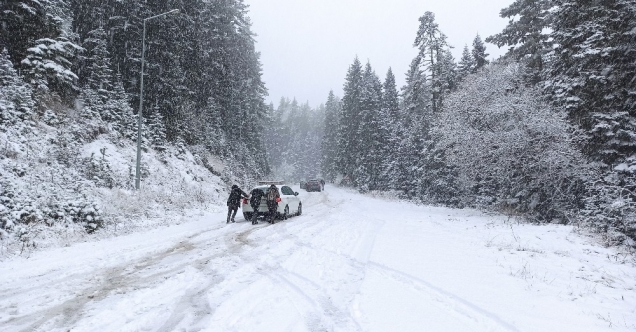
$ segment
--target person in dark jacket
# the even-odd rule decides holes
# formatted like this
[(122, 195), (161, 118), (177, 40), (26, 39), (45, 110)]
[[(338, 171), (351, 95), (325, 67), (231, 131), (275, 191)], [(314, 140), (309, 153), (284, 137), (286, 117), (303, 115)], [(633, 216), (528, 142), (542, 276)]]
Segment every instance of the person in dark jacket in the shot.
[(260, 206), (262, 198), (265, 194), (261, 189), (256, 188), (251, 191), (250, 196), (250, 204), (253, 210), (252, 220), (252, 224), (255, 225), (258, 223), (257, 220)]
[(280, 200), (280, 194), (278, 188), (274, 185), (272, 184), (268, 190), (267, 195), (267, 204), (269, 212), (269, 219), (270, 217), (269, 223), (275, 223), (275, 221), (278, 209), (278, 203)]
[(235, 222), (235, 217), (239, 207), (242, 198), (248, 198), (249, 196), (236, 185), (233, 185), (230, 195), (227, 201), (228, 210), (227, 223)]

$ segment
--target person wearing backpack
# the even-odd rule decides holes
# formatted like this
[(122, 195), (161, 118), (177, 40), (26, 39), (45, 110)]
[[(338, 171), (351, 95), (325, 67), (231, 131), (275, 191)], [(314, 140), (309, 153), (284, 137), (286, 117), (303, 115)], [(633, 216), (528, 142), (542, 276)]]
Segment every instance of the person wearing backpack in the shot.
[(268, 190), (267, 192), (266, 199), (269, 212), (269, 216), (270, 218), (269, 223), (273, 224), (275, 221), (277, 213), (278, 208), (278, 204), (281, 200), (280, 195), (278, 188), (274, 185), (272, 184)]
[(227, 222), (225, 223), (235, 222), (235, 217), (237, 212), (240, 205), (241, 198), (247, 198), (249, 194), (247, 194), (238, 187), (238, 185), (233, 185), (230, 195), (227, 201), (228, 211)]
[(252, 219), (252, 224), (254, 225), (258, 224), (257, 218), (258, 218), (259, 213), (259, 209), (261, 202), (262, 197), (266, 194), (261, 190), (262, 189), (256, 188), (251, 191), (250, 196), (250, 204), (253, 210)]

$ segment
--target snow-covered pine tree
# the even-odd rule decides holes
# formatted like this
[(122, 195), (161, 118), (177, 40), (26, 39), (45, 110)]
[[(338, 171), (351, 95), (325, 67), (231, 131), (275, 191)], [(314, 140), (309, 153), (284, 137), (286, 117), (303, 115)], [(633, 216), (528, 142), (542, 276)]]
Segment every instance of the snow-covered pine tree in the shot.
[(549, 36), (548, 31), (550, 19), (550, 10), (558, 4), (553, 0), (515, 0), (511, 5), (501, 10), (500, 17), (509, 19), (508, 25), (502, 32), (486, 38), (486, 42), (495, 44), (500, 48), (505, 46), (509, 47), (508, 54), (514, 58), (523, 62), (528, 71), (528, 75), (531, 82), (535, 83), (539, 82), (541, 74), (544, 68), (544, 63), (545, 53), (551, 49), (551, 43), (548, 42)]
[(382, 111), (385, 120), (381, 123), (384, 131), (387, 136), (385, 143), (386, 145), (386, 153), (383, 159), (381, 168), (382, 172), (380, 188), (387, 189), (391, 187), (393, 173), (393, 169), (396, 165), (396, 161), (400, 143), (403, 137), (403, 131), (400, 113), (400, 104), (395, 77), (390, 67), (387, 73), (383, 84)]
[(431, 107), (434, 114), (441, 108), (445, 86), (449, 79), (442, 74), (443, 66), (438, 65), (441, 59), (444, 59), (443, 53), (448, 47), (446, 35), (439, 30), (439, 26), (435, 21), (435, 15), (431, 12), (426, 12), (423, 16), (419, 18), (420, 24), (414, 44), (419, 50), (418, 56), (421, 60), (421, 65), (426, 75), (431, 87)]
[(75, 83), (78, 78), (71, 70), (71, 60), (75, 54), (83, 49), (72, 42), (63, 37), (58, 37), (57, 39), (43, 38), (35, 41), (35, 46), (27, 49), (27, 57), (20, 62), (28, 81), (33, 87), (36, 93), (39, 97), (46, 95), (49, 91), (58, 93), (63, 97), (74, 95), (77, 90)]
[(401, 125), (402, 136), (398, 148), (397, 155), (391, 169), (387, 172), (393, 189), (400, 191), (407, 197), (412, 198), (417, 197), (417, 188), (422, 169), (420, 163), (422, 159), (423, 143), (428, 137), (433, 114), (431, 103), (431, 89), (421, 68), (421, 59), (418, 55), (412, 62), (406, 76), (406, 84), (402, 89)]
[(88, 64), (87, 87), (92, 89), (107, 98), (107, 97), (112, 89), (113, 81), (110, 58), (110, 54), (107, 48), (107, 34), (101, 26), (100, 28), (93, 30), (88, 33), (89, 37), (84, 41), (83, 46), (88, 52), (88, 56), (87, 60)]
[(84, 105), (88, 107), (84, 115), (90, 118), (94, 117), (96, 112), (102, 120), (110, 123), (114, 127), (118, 127), (116, 110), (111, 107), (114, 101), (112, 93), (113, 85), (113, 79), (109, 53), (107, 49), (107, 36), (105, 31), (101, 27), (88, 33), (88, 38), (84, 41), (83, 45), (88, 51), (88, 55), (87, 60), (88, 64), (87, 69), (86, 85), (82, 93)]
[(571, 120), (583, 129), (587, 137), (584, 143), (584, 152), (589, 156), (610, 165), (621, 163), (636, 154), (636, 121), (634, 121), (636, 100), (634, 93), (636, 89), (634, 54), (636, 54), (636, 6), (633, 1), (617, 0), (600, 2), (563, 0), (558, 2), (559, 6), (554, 13), (551, 36), (555, 45), (554, 51), (550, 56), (548, 78), (546, 86), (556, 104), (566, 108)]
[(7, 50), (5, 48), (0, 54), (0, 128), (6, 128), (28, 119), (33, 115), (35, 104), (32, 98), (32, 93), (31, 89), (22, 79), (14, 68)]
[(357, 150), (356, 167), (353, 172), (354, 184), (362, 191), (375, 190), (378, 186), (382, 172), (381, 168), (386, 152), (386, 142), (387, 136), (385, 133), (383, 123), (386, 118), (383, 114), (382, 109), (382, 84), (369, 63), (366, 64), (362, 79), (362, 86), (360, 98), (361, 111), (359, 115), (358, 131), (356, 136), (358, 151)]
[(78, 100), (79, 99), (81, 102), (81, 108), (79, 114), (86, 120), (90, 120), (101, 121), (101, 114), (105, 112), (105, 106), (104, 101), (97, 91), (89, 88), (81, 90)]
[(606, 234), (610, 243), (629, 243), (626, 237), (636, 240), (636, 197), (634, 190), (636, 183), (636, 100), (634, 96), (636, 64), (634, 60), (636, 53), (636, 3), (627, 0), (593, 1), (557, 0), (558, 8), (553, 12), (551, 37), (555, 45), (554, 51), (548, 54), (546, 89), (557, 105), (565, 107), (571, 121), (577, 125), (586, 137), (580, 142), (585, 154), (601, 166), (601, 171), (597, 179), (588, 183), (588, 198), (584, 212), (585, 220)]
[(442, 95), (441, 102), (443, 105), (444, 96), (450, 92), (456, 89), (458, 81), (457, 65), (453, 56), (450, 49), (446, 48), (439, 53), (439, 57), (437, 66), (439, 69), (439, 75), (441, 83), (440, 88), (441, 86)]
[(59, 30), (56, 24), (47, 12), (46, 7), (51, 4), (49, 0), (3, 0), (0, 4), (0, 32), (1, 48), (6, 48), (15, 68), (21, 68), (21, 61), (25, 59), (28, 54), (27, 49), (37, 45), (36, 41), (43, 38), (55, 38), (59, 36)]
[(459, 63), (458, 62), (457, 71), (458, 79), (461, 81), (469, 74), (473, 72), (475, 67), (475, 61), (467, 45), (465, 45), (462, 54), (462, 56)]
[(123, 137), (132, 140), (136, 140), (137, 125), (135, 112), (130, 105), (128, 96), (123, 85), (121, 76), (118, 72), (115, 78), (113, 90), (107, 104), (107, 108), (109, 111), (111, 119), (111, 126)]
[(160, 109), (157, 107), (155, 107), (152, 112), (147, 122), (148, 124), (148, 139), (151, 147), (159, 151), (165, 150), (166, 143), (166, 130), (162, 115)]
[(342, 99), (342, 119), (340, 127), (340, 138), (338, 150), (338, 171), (343, 175), (351, 177), (357, 166), (356, 158), (358, 154), (359, 149), (357, 145), (357, 140), (359, 117), (361, 113), (361, 102), (363, 70), (359, 59), (356, 57), (353, 63), (349, 68), (345, 79), (344, 88), (344, 95)]
[(486, 51), (486, 47), (483, 42), (479, 34), (478, 33), (473, 41), (472, 55), (475, 62), (474, 63), (475, 65), (473, 69), (473, 73), (477, 71), (484, 66), (490, 62), (487, 58), (489, 54)]
[(323, 157), (321, 162), (323, 175), (327, 181), (331, 182), (335, 181), (338, 175), (338, 171), (336, 167), (338, 142), (338, 130), (340, 123), (340, 113), (341, 109), (340, 100), (334, 94), (332, 89), (329, 93), (327, 101), (325, 105), (324, 136), (322, 142)]

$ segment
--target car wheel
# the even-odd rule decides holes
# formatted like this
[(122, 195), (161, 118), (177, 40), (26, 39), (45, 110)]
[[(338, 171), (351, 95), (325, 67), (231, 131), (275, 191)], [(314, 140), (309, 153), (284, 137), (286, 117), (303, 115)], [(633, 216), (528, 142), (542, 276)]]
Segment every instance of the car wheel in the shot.
[(287, 220), (289, 216), (289, 206), (285, 206), (285, 208), (282, 216), (282, 220)]
[(299, 204), (297, 214), (297, 216), (301, 216), (302, 214), (302, 204), (303, 203)]
[(248, 212), (244, 212), (243, 215), (246, 221), (250, 221), (252, 219), (253, 213)]

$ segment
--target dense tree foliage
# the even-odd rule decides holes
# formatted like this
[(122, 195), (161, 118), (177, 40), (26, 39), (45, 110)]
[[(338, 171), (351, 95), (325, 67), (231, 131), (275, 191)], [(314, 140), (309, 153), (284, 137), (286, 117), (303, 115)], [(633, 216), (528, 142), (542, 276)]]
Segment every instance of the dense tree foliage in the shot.
[[(129, 195), (135, 181), (135, 158), (128, 157), (134, 153), (139, 124), (142, 128), (141, 146), (143, 150), (140, 174), (147, 203), (168, 207), (187, 199), (188, 204), (218, 199), (218, 193), (210, 193), (211, 188), (201, 188), (199, 182), (220, 180), (248, 185), (269, 172), (264, 139), (269, 110), (263, 101), (267, 92), (261, 77), (261, 66), (245, 2), (241, 0), (148, 1), (132, 0), (11, 0), (0, 2), (0, 138), (3, 142), (0, 151), (0, 240), (9, 231), (21, 236), (28, 233), (24, 225), (51, 226), (69, 222), (91, 232), (103, 224), (96, 202), (104, 195)], [(139, 118), (141, 59), (144, 22), (146, 27), (145, 42), (143, 117)], [(181, 163), (183, 175), (165, 181), (164, 174), (152, 173), (162, 168), (167, 172), (174, 170)], [(179, 8), (179, 13), (146, 19)], [(149, 164), (159, 160), (163, 164), (152, 169)], [(320, 150), (310, 157), (320, 160)], [(119, 210), (110, 215), (122, 216)]]
[(434, 131), (439, 140), (438, 148), (445, 151), (448, 164), (457, 170), (458, 192), (463, 199), (471, 200), (470, 204), (476, 203), (496, 206), (500, 209), (513, 211), (517, 213), (530, 215), (537, 220), (567, 222), (574, 211), (582, 206), (583, 183), (589, 180), (583, 157), (576, 148), (569, 134), (571, 130), (563, 112), (557, 112), (542, 98), (540, 89), (524, 86), (521, 77), (524, 69), (519, 64), (497, 64), (486, 68), (482, 74), (469, 76), (460, 90), (450, 94), (443, 112), (435, 119)]
[[(452, 57), (446, 37), (429, 11), (422, 16), (414, 45), (419, 51), (406, 74), (406, 81), (398, 98), (391, 72), (381, 88), (356, 58), (346, 75), (339, 122), (330, 117), (326, 131), (334, 131), (323, 143), (323, 150), (331, 151), (322, 163), (335, 154), (339, 162), (326, 168), (340, 180), (361, 190), (394, 190), (405, 198), (454, 206), (476, 206), (524, 216), (539, 222), (577, 222), (601, 231), (611, 243), (632, 243), (636, 237), (636, 134), (635, 101), (636, 5), (630, 0), (597, 1), (579, 0), (517, 0), (499, 14), (510, 22), (502, 32), (486, 39), (500, 47), (509, 47), (508, 53), (501, 59), (490, 63), (485, 45), (478, 34), (471, 47), (465, 46), (458, 64)], [(378, 112), (374, 111), (377, 98), (383, 106)], [(379, 150), (376, 145), (379, 137), (385, 137)], [(373, 177), (375, 169), (381, 169), (380, 178)], [(369, 96), (368, 91), (375, 91), (375, 98)]]
[(146, 22), (145, 84), (143, 109), (145, 119), (158, 112), (153, 120), (162, 119), (162, 126), (152, 125), (166, 132), (157, 134), (175, 142), (182, 138), (186, 144), (206, 146), (213, 153), (244, 160), (238, 163), (254, 174), (262, 174), (268, 170), (261, 137), (267, 110), (264, 100), (266, 90), (261, 78), (259, 56), (255, 48), (246, 6), (242, 0), (220, 1), (152, 1), (86, 0), (40, 1), (5, 1), (0, 5), (1, 49), (6, 49), (13, 66), (21, 72), (38, 97), (56, 95), (70, 104), (78, 96), (90, 110), (84, 114), (97, 114), (112, 127), (124, 133), (132, 115), (119, 99), (127, 99), (130, 106), (138, 104), (144, 19), (174, 9), (180, 9), (179, 14), (161, 17)]
[(494, 44), (500, 47), (509, 46), (509, 55), (525, 64), (531, 81), (537, 82), (544, 68), (544, 61), (545, 53), (550, 49), (550, 45), (548, 41), (550, 36), (546, 31), (549, 25), (550, 15), (549, 11), (554, 5), (554, 0), (516, 0), (513, 4), (501, 10), (500, 17), (509, 19), (509, 25), (501, 32), (485, 39), (486, 41)]

